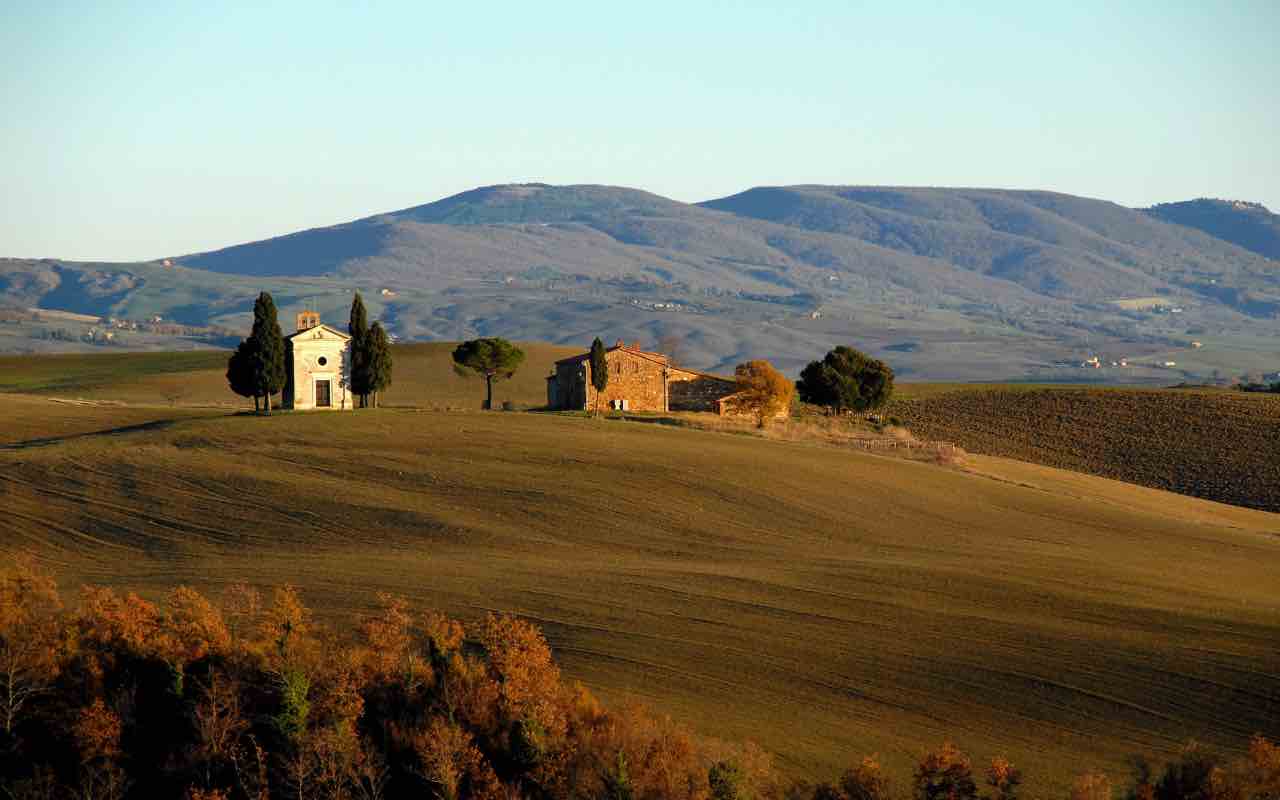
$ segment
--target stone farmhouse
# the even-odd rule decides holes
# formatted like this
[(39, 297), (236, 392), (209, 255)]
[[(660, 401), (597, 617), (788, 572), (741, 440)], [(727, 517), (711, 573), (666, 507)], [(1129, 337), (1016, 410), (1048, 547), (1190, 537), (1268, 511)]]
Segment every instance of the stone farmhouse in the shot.
[(308, 410), (313, 409), (352, 410), (354, 398), (350, 392), (350, 336), (321, 322), (319, 312), (305, 311), (297, 314), (297, 332), (286, 337), (286, 383), (283, 390), (282, 405), (285, 409)]
[[(738, 391), (735, 379), (674, 367), (666, 355), (642, 350), (639, 343), (628, 345), (620, 340), (605, 352), (610, 378), (600, 400), (600, 409), (661, 412), (680, 411), (709, 411), (726, 414), (726, 407), (722, 400)], [(557, 361), (552, 374), (547, 377), (547, 407), (554, 410), (590, 410), (596, 408), (596, 392), (592, 385), (590, 352)]]

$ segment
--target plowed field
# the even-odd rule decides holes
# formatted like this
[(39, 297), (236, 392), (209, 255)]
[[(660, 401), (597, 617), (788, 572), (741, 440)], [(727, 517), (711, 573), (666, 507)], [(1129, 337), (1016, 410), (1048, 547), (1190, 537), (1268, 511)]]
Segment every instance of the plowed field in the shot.
[(1222, 391), (1061, 388), (1027, 389), (996, 387), (959, 388), (895, 402), (889, 413), (902, 418), (919, 437), (952, 441), (971, 452), (1006, 457), (1110, 478), (1212, 500), (1271, 511), (1280, 511), (1280, 397)]

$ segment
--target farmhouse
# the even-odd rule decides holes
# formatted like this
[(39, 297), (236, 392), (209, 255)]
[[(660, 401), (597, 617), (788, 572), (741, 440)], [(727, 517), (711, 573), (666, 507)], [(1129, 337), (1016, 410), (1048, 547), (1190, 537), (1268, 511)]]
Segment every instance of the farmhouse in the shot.
[[(600, 397), (600, 409), (665, 412), (672, 411), (710, 411), (726, 413), (721, 400), (737, 391), (736, 381), (731, 378), (675, 367), (667, 355), (642, 350), (638, 343), (628, 345), (620, 341), (606, 351), (609, 376), (607, 387)], [(553, 373), (547, 377), (547, 407), (556, 410), (588, 410), (596, 408), (596, 390), (592, 387), (590, 353), (585, 353), (557, 361)]]
[(317, 409), (352, 410), (353, 398), (350, 392), (350, 336), (321, 322), (319, 312), (305, 311), (297, 314), (297, 332), (286, 337), (286, 384), (283, 391), (282, 407), (298, 410)]

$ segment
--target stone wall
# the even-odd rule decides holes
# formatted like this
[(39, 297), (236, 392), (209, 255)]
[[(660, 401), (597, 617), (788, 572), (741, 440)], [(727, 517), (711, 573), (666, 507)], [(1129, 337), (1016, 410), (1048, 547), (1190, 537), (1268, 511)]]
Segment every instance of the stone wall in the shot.
[(720, 399), (737, 391), (737, 386), (734, 380), (672, 368), (669, 380), (669, 410), (674, 411), (703, 411), (718, 412)]
[[(605, 353), (610, 372), (608, 385), (600, 397), (600, 410), (618, 409), (625, 400), (625, 410), (653, 412), (680, 411), (696, 411), (719, 412), (719, 399), (737, 391), (736, 380), (670, 367), (666, 356), (639, 350), (637, 346), (616, 346)], [(585, 356), (557, 363), (554, 375), (547, 379), (548, 408), (562, 410), (595, 410), (596, 393), (591, 384), (589, 359)]]
[(555, 410), (581, 410), (585, 408), (586, 396), (585, 384), (587, 373), (586, 363), (582, 361), (570, 361), (556, 364), (553, 380), (548, 380), (548, 408)]
[[(665, 374), (668, 368), (661, 358), (639, 353), (623, 348), (610, 350), (606, 355), (609, 371), (608, 385), (600, 397), (600, 409), (610, 409), (612, 401), (625, 401), (627, 410), (640, 411), (663, 412), (667, 410), (666, 386)], [(588, 361), (586, 365), (587, 380), (586, 393), (587, 408), (594, 410), (597, 392), (590, 384), (590, 366)]]

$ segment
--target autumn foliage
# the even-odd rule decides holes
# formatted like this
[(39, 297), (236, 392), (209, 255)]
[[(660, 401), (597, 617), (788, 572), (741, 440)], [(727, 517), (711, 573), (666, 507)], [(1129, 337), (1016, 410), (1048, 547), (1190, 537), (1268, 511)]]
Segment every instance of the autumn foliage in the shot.
[(732, 412), (751, 416), (762, 429), (768, 421), (784, 413), (790, 408), (795, 389), (794, 384), (766, 360), (753, 360), (738, 365), (735, 370), (738, 391), (724, 400)]
[[(29, 558), (18, 558), (0, 574), (0, 796), (12, 798), (267, 800), (278, 798), (489, 800), (893, 800), (896, 796), (876, 756), (861, 759), (834, 783), (783, 782), (759, 747), (702, 740), (669, 719), (633, 705), (607, 710), (584, 686), (565, 683), (543, 633), (526, 621), (494, 613), (468, 625), (436, 612), (415, 610), (405, 599), (381, 594), (376, 609), (342, 636), (316, 622), (297, 590), (286, 585), (267, 592), (236, 584), (215, 600), (182, 586), (157, 602), (99, 587), (86, 587), (64, 608), (54, 581)], [(1144, 765), (1127, 796), (1157, 800), (1277, 800), (1280, 796), (1280, 748), (1259, 735), (1244, 758), (1228, 762), (1194, 746), (1161, 772)], [(920, 757), (907, 793), (917, 800), (1016, 800), (1022, 772), (1001, 756), (978, 771), (960, 748), (947, 744)], [(1110, 779), (1090, 772), (1076, 780), (1070, 800), (1112, 800)]]

